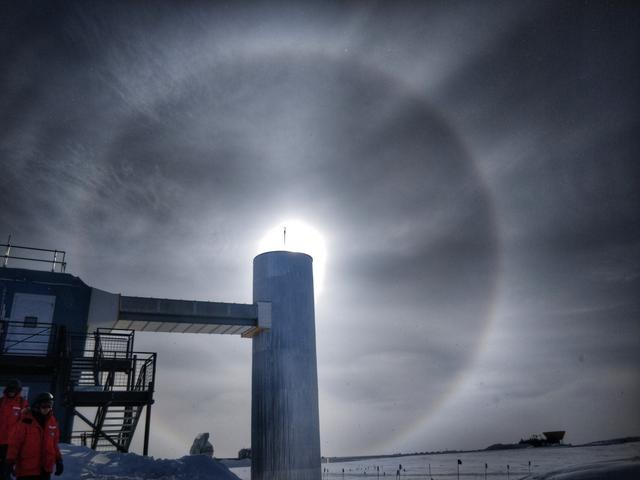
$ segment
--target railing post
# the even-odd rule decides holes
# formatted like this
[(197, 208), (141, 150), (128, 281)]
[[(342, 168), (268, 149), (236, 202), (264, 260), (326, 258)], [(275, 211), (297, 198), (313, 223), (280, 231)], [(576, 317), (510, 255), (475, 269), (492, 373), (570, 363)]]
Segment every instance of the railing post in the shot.
[(11, 235), (9, 235), (8, 238), (7, 242), (7, 246), (4, 257), (3, 263), (3, 267), (6, 267), (8, 262), (9, 254), (10, 256), (11, 245), (10, 243), (11, 239)]
[(132, 370), (129, 374), (128, 376), (129, 380), (128, 390), (133, 390), (134, 385), (136, 381), (136, 376), (137, 362), (137, 355), (133, 355), (133, 366)]
[(153, 393), (154, 391), (155, 382), (156, 362), (157, 358), (156, 353), (153, 353), (152, 358), (152, 376), (151, 383), (149, 387), (150, 392)]
[(148, 457), (149, 439), (150, 430), (151, 412), (151, 405), (149, 402), (146, 406), (145, 430), (143, 448), (143, 455)]
[(133, 352), (133, 348), (135, 331), (133, 330), (132, 330), (127, 341), (127, 357), (131, 356)]

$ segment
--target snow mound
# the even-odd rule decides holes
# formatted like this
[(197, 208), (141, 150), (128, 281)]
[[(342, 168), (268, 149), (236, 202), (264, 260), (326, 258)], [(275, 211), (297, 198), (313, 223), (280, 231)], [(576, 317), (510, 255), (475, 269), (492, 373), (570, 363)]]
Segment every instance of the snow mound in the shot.
[(640, 478), (640, 457), (635, 457), (630, 459), (603, 461), (567, 467), (541, 474), (526, 476), (521, 480), (598, 480), (602, 479), (611, 480), (636, 480)]
[(149, 479), (158, 480), (238, 480), (237, 476), (230, 472), (228, 468), (210, 457), (205, 455), (190, 455), (177, 459), (156, 459), (131, 453), (99, 453), (85, 447), (65, 444), (59, 444), (63, 456), (65, 468), (63, 475), (57, 478), (64, 480), (145, 480)]

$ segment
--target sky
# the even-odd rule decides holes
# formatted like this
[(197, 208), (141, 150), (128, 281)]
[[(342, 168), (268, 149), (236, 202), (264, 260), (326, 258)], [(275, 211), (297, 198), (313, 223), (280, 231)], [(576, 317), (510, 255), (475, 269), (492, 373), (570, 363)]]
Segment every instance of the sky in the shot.
[[(480, 448), (552, 430), (566, 430), (569, 444), (640, 434), (640, 195), (639, 138), (640, 8), (633, 2), (536, 1), (326, 2), (14, 2), (0, 5), (0, 238), (19, 244), (67, 251), (67, 270), (92, 286), (124, 295), (251, 303), (252, 261), (267, 234), (284, 225), (305, 225), (317, 234), (309, 243), (324, 278), (315, 295), (322, 454), (331, 456)], [(210, 431), (216, 457), (233, 456), (250, 442), (251, 340), (217, 335), (136, 333), (136, 349), (159, 352), (150, 454), (174, 458), (185, 454), (197, 432)]]

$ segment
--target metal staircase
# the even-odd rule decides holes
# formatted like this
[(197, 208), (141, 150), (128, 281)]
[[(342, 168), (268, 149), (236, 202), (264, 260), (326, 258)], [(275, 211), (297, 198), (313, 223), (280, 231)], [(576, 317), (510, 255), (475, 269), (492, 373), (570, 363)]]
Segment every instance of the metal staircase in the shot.
[(69, 378), (71, 385), (73, 385), (75, 389), (88, 388), (96, 386), (98, 381), (95, 374), (94, 367), (94, 360), (90, 357), (71, 357), (70, 378)]
[[(81, 355), (71, 355), (68, 391), (68, 397), (74, 408), (74, 415), (82, 421), (85, 428), (74, 430), (71, 435), (71, 441), (100, 451), (128, 451), (137, 426), (145, 408), (149, 418), (154, 382), (156, 353), (133, 352), (134, 331), (99, 328), (91, 337), (86, 337), (86, 346)], [(87, 408), (95, 412), (91, 421)]]

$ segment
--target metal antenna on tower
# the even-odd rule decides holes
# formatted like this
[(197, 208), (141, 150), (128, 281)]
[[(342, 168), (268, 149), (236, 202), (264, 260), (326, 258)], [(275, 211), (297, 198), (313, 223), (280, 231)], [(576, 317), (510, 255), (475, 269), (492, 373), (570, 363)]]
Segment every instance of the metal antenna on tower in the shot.
[(284, 228), (283, 235), (283, 239), (284, 245), (286, 248), (286, 225)]

